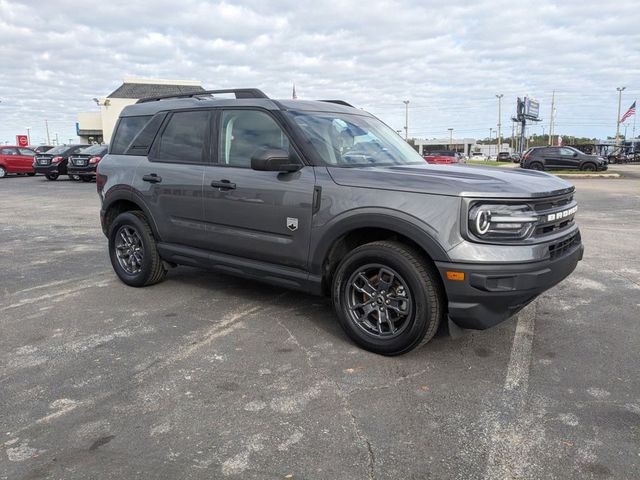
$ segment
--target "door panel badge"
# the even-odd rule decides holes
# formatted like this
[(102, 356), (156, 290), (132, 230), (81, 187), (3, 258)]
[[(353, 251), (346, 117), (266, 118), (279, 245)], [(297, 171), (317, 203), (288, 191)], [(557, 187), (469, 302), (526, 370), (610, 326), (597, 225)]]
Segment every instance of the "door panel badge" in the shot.
[(286, 222), (287, 228), (291, 231), (296, 231), (298, 228), (298, 218), (288, 217), (287, 216)]

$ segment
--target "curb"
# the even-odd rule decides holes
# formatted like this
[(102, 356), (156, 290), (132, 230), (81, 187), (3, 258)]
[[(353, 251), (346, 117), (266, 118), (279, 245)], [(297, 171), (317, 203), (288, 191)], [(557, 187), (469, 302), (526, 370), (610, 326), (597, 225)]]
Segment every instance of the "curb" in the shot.
[(618, 173), (599, 174), (554, 174), (561, 178), (573, 178), (571, 179), (578, 178), (619, 178), (622, 176)]

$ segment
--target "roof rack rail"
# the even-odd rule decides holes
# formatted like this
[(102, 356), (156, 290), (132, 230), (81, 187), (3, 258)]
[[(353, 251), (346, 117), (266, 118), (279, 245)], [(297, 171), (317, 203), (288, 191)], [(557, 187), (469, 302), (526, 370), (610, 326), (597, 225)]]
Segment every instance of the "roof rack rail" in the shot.
[(353, 105), (343, 100), (320, 100), (318, 101), (324, 102), (337, 104), (341, 105), (355, 108)]
[(230, 89), (210, 90), (196, 91), (188, 93), (168, 95), (149, 97), (139, 99), (136, 103), (144, 103), (166, 99), (179, 98), (189, 98), (204, 95), (209, 95), (229, 93), (235, 94), (236, 99), (261, 98), (269, 98), (265, 93), (258, 89), (254, 88), (242, 88), (240, 89)]

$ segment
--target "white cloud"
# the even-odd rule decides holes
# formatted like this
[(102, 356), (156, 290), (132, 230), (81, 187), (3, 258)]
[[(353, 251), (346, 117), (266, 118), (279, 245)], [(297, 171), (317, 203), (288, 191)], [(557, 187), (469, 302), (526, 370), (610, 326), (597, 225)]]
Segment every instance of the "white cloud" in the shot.
[(614, 133), (618, 85), (626, 85), (623, 110), (640, 94), (640, 29), (640, 14), (635, 1), (623, 0), (612, 6), (589, 0), (518, 2), (499, 0), (471, 3), (464, 1), (328, 1), (254, 0), (214, 3), (201, 0), (102, 2), (81, 9), (72, 1), (0, 1), (0, 141), (11, 141), (29, 125), (35, 142), (44, 140), (44, 118), (64, 141), (74, 136), (75, 112), (94, 109), (92, 98), (107, 95), (127, 76), (199, 79), (208, 87), (257, 86), (275, 98), (290, 96), (293, 81), (301, 98), (341, 98), (373, 112), (397, 130), (404, 126), (404, 99), (411, 100), (410, 134), (417, 136), (447, 136), (447, 127), (454, 127), (454, 135), (484, 137), (497, 123), (496, 93), (504, 93), (503, 124), (508, 134), (516, 96), (530, 94), (542, 101), (542, 116), (548, 120), (551, 92), (557, 90), (558, 132), (571, 135), (605, 136)]

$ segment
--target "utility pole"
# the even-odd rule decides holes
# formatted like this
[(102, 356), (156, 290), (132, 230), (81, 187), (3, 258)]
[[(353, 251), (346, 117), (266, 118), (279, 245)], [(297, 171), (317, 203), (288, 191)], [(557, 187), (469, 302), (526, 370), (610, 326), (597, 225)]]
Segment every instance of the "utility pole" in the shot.
[(624, 86), (622, 87), (618, 87), (616, 88), (618, 92), (618, 104), (617, 123), (615, 139), (615, 144), (618, 145), (619, 139), (620, 118), (621, 110), (621, 98), (622, 92), (627, 88)]
[(405, 132), (405, 141), (408, 141), (408, 112), (409, 100), (406, 100), (402, 102), (405, 104), (405, 128), (404, 126)]
[(511, 149), (515, 151), (515, 123), (512, 119), (512, 126), (511, 145)]
[(45, 119), (45, 123), (47, 138), (47, 144), (50, 145), (51, 145), (51, 143), (49, 131), (48, 124), (48, 120)]
[(452, 148), (452, 136), (453, 128), (448, 128), (450, 135), (449, 150), (453, 149)]
[(551, 146), (552, 144), (552, 139), (554, 124), (555, 99), (555, 89), (552, 94), (552, 98), (551, 109), (549, 127), (549, 134), (548, 145)]
[(498, 99), (498, 121), (497, 125), (498, 129), (498, 140), (497, 153), (499, 153), (500, 149), (501, 141), (502, 137), (501, 136), (501, 99), (502, 99), (504, 95), (502, 94), (495, 94)]
[(30, 135), (30, 131), (32, 127), (26, 127), (28, 140), (28, 145), (31, 146)]
[(59, 137), (57, 132), (55, 136), (56, 145), (60, 145), (59, 141)]

